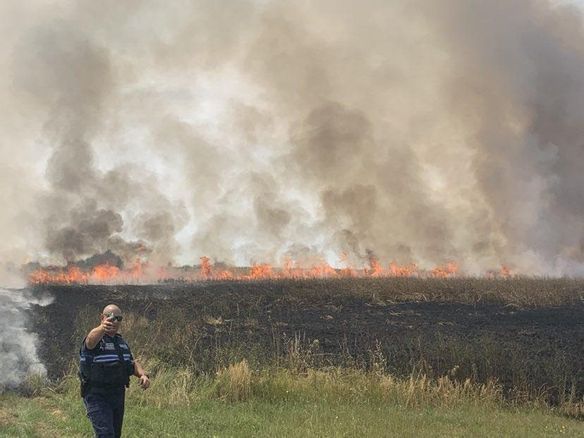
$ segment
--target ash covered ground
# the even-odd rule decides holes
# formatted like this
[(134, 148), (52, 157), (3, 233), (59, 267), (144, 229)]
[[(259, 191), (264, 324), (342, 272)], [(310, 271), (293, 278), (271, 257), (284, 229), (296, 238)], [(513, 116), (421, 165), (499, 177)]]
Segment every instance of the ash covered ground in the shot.
[[(380, 364), (395, 375), (409, 375), (412, 371), (484, 381), (496, 378), (508, 392), (544, 388), (552, 401), (570, 391), (581, 397), (584, 393), (584, 320), (583, 281), (561, 280), (519, 280), (501, 281), (479, 280), (348, 279), (338, 280), (235, 282), (208, 282), (187, 284), (102, 286), (39, 286), (34, 289), (34, 294), (54, 296), (53, 302), (46, 306), (32, 306), (32, 323), (40, 338), (38, 354), (53, 379), (70, 370), (85, 331), (98, 324), (98, 315), (103, 306), (111, 302), (119, 304), (127, 316), (124, 328), (135, 352), (146, 358), (155, 358), (171, 366), (190, 366), (201, 372), (209, 372), (236, 359), (245, 357), (258, 367), (264, 364), (282, 364), (294, 357), (305, 366), (356, 366), (368, 368)], [(554, 301), (541, 291), (551, 291), (550, 297), (562, 297)]]

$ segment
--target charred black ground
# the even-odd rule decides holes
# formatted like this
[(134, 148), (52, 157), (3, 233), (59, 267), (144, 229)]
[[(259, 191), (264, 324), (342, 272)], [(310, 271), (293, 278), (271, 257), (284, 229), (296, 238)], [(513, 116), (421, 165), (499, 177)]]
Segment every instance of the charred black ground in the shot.
[(98, 322), (98, 314), (104, 305), (113, 302), (121, 306), (127, 316), (123, 332), (138, 355), (172, 366), (190, 366), (201, 372), (211, 372), (220, 366), (245, 357), (255, 366), (272, 365), (306, 367), (337, 365), (370, 368), (379, 365), (400, 376), (418, 372), (436, 376), (447, 375), (462, 379), (469, 378), (480, 382), (495, 378), (513, 395), (544, 393), (552, 403), (570, 395), (584, 396), (584, 281), (527, 279), (501, 280), (469, 279), (339, 279), (335, 280), (236, 282), (210, 282), (191, 284), (100, 286), (44, 286), (35, 288), (35, 294), (51, 293), (55, 298), (51, 305), (33, 308), (34, 330), (40, 334), (40, 356), (53, 379), (69, 371), (84, 333)]

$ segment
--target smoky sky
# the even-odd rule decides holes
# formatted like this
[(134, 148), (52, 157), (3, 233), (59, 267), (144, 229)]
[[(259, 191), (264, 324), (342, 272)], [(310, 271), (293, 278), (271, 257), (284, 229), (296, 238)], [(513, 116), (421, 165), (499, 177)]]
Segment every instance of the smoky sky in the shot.
[(2, 262), (41, 261), (61, 264), (111, 250), (128, 262), (138, 257), (162, 264), (197, 263), (200, 255), (228, 263), (281, 262), (289, 257), (307, 263), (347, 259), (353, 265), (367, 264), (372, 254), (385, 262), (416, 263), (425, 268), (455, 260), (467, 273), (481, 273), (505, 264), (522, 273), (544, 275), (581, 275), (584, 271), (584, 34), (581, 8), (563, 3), (534, 0), (348, 1), (138, 1), (5, 2), (0, 6), (3, 42), (0, 57), (3, 74), (0, 90), (5, 116), (0, 122)]

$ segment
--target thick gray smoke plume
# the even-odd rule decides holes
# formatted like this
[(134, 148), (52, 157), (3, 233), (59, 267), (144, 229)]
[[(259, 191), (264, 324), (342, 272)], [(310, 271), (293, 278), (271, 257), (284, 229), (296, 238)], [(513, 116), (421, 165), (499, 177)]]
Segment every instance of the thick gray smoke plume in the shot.
[(13, 208), (0, 214), (3, 260), (67, 262), (111, 249), (128, 262), (139, 256), (161, 263), (196, 263), (201, 255), (232, 263), (281, 262), (287, 257), (308, 263), (324, 258), (334, 264), (344, 252), (352, 264), (366, 264), (372, 253), (383, 261), (415, 262), (424, 267), (456, 260), (467, 273), (481, 273), (505, 264), (524, 274), (584, 274), (584, 59), (584, 31), (581, 7), (543, 0), (483, 1), (479, 0), (245, 1), (220, 2), (205, 0), (121, 2), (110, 0), (60, 3), (58, 8), (45, 2), (3, 2), (1, 8), (3, 44), (0, 53), (2, 71), (7, 72), (0, 91), (7, 114), (0, 124), (2, 200)]
[(37, 355), (37, 335), (27, 330), (27, 312), (31, 304), (46, 305), (50, 303), (49, 299), (37, 299), (27, 295), (25, 291), (8, 290), (0, 288), (0, 393), (6, 389), (16, 387), (27, 377), (33, 375), (44, 375), (46, 371), (45, 367), (40, 362)]

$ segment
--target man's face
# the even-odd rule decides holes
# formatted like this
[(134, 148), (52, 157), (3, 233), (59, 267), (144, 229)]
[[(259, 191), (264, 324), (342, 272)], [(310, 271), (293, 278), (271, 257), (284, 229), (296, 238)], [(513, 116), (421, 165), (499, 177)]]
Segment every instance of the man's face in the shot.
[(120, 310), (112, 310), (101, 315), (102, 323), (105, 319), (110, 322), (113, 328), (105, 333), (114, 334), (118, 332), (121, 325), (121, 321), (123, 317)]

